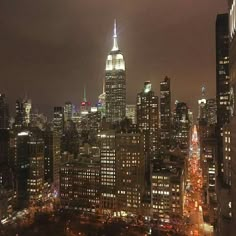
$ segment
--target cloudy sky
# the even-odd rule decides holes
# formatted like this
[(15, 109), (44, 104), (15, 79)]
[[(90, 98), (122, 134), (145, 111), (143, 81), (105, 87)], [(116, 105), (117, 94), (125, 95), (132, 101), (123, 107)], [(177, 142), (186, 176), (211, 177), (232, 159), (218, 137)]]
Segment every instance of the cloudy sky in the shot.
[(52, 113), (52, 107), (60, 105), (69, 100), (76, 104), (81, 102), (83, 95), (83, 87), (86, 86), (88, 99), (94, 103), (101, 92), (106, 57), (112, 46), (113, 19), (117, 18), (118, 28), (118, 41), (125, 58), (127, 71), (127, 103), (135, 103), (136, 95), (142, 88), (144, 80), (151, 80), (154, 89), (159, 95), (159, 84), (166, 74), (172, 79), (172, 87), (173, 101), (176, 99), (187, 102), (195, 112), (202, 84), (206, 86), (208, 97), (215, 97), (215, 38), (214, 34), (216, 14), (226, 12), (226, 0), (118, 0), (39, 0), (35, 1), (29, 0), (0, 0), (0, 92), (7, 94), (12, 111), (14, 111), (14, 101), (19, 97), (23, 97), (26, 92), (32, 100), (34, 105), (47, 114)]

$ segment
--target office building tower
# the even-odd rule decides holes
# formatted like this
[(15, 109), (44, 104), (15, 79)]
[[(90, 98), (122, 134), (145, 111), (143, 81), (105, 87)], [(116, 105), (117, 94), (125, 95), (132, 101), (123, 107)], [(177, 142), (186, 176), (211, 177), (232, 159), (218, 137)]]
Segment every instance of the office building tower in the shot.
[(145, 158), (143, 146), (143, 134), (142, 134), (134, 130), (131, 132), (124, 132), (116, 134), (116, 177), (117, 199), (117, 206), (118, 212), (126, 214), (134, 214), (136, 215), (141, 214), (141, 200), (144, 194), (145, 186)]
[(14, 162), (15, 181), (16, 201), (16, 205), (18, 209), (21, 209), (27, 206), (28, 206), (29, 195), (27, 181), (28, 183), (30, 169), (29, 150), (28, 144), (30, 140), (30, 132), (25, 132), (25, 131), (17, 134), (16, 139), (15, 151)]
[[(203, 208), (203, 213), (208, 220), (208, 221), (212, 226), (215, 223), (217, 214), (216, 210), (217, 208), (217, 188), (216, 190), (217, 184), (217, 142), (215, 125), (210, 124), (205, 127), (204, 127), (200, 133), (200, 138), (199, 136), (201, 151), (201, 163), (203, 180), (204, 198), (203, 197), (204, 202), (208, 205), (208, 209)], [(199, 130), (200, 132), (200, 127)]]
[(132, 124), (136, 124), (137, 122), (137, 117), (136, 113), (137, 113), (136, 105), (126, 105), (126, 119), (127, 117), (130, 121), (131, 119)]
[(15, 123), (15, 127), (19, 128), (23, 126), (24, 120), (24, 113), (25, 115), (24, 107), (23, 103), (21, 99), (17, 99), (19, 100), (16, 100), (16, 110)]
[(159, 160), (155, 160), (153, 165), (152, 178), (152, 198), (153, 218), (159, 221), (161, 225), (167, 223), (167, 224), (172, 223), (179, 219), (179, 216), (183, 214), (184, 187), (184, 183), (185, 169), (184, 170), (185, 162), (183, 156), (175, 156), (167, 156), (163, 158), (165, 159)]
[(31, 121), (31, 115), (32, 103), (30, 99), (25, 98), (23, 101), (24, 111), (24, 123), (26, 126), (30, 126), (29, 125)]
[(216, 91), (217, 113), (217, 120), (218, 126), (223, 127), (224, 124), (229, 122), (230, 114), (230, 88), (229, 65), (229, 25), (228, 14), (218, 14), (216, 21)]
[(137, 98), (137, 124), (138, 128), (144, 132), (145, 139), (144, 144), (146, 153), (147, 152), (156, 152), (158, 149), (159, 144), (158, 140), (159, 134), (159, 105), (158, 107), (159, 101), (158, 96), (155, 96), (154, 92), (152, 90), (150, 81), (146, 81), (144, 84), (144, 88), (142, 92), (138, 93)]
[(217, 113), (217, 126), (218, 148), (218, 163), (219, 173), (222, 177), (223, 165), (223, 148), (222, 150), (223, 142), (223, 126), (229, 122), (231, 114), (231, 101), (230, 94), (231, 86), (229, 72), (229, 22), (228, 18), (229, 18), (228, 14), (217, 14), (215, 33), (216, 41), (216, 91)]
[(5, 129), (9, 128), (9, 108), (8, 103), (7, 103), (5, 94), (0, 94), (0, 129)]
[(85, 212), (95, 213), (99, 210), (100, 190), (100, 164), (99, 159), (87, 155), (85, 156), (81, 156), (76, 160), (70, 161), (62, 165), (60, 169), (60, 199), (62, 207), (80, 211)]
[(117, 206), (116, 189), (116, 152), (115, 131), (113, 130), (106, 130), (108, 131), (103, 131), (98, 135), (99, 139), (100, 149), (100, 159), (101, 163), (100, 170), (100, 192), (101, 190), (100, 205), (101, 211), (105, 214), (114, 214), (112, 213), (116, 211)]
[(91, 107), (91, 109), (88, 115), (88, 127), (90, 131), (90, 134), (93, 135), (97, 135), (100, 131), (101, 127), (102, 113), (97, 107)]
[(125, 63), (124, 58), (118, 46), (117, 37), (116, 21), (114, 27), (113, 42), (113, 46), (111, 51), (107, 57), (106, 63), (105, 76), (105, 82), (106, 104), (106, 120), (112, 123), (119, 122), (125, 118), (126, 110), (126, 82)]
[(64, 108), (62, 107), (54, 107), (53, 125), (53, 130), (54, 134), (60, 136), (58, 137), (62, 137), (64, 130)]
[(68, 121), (65, 126), (64, 133), (62, 137), (62, 141), (61, 150), (62, 153), (67, 152), (73, 156), (75, 158), (76, 158), (79, 152), (79, 143), (80, 139), (79, 138), (79, 134), (77, 130), (76, 131), (76, 126), (72, 121)]
[(31, 131), (23, 131), (17, 134), (15, 138), (15, 145), (14, 168), (15, 180), (16, 202), (16, 207), (20, 209), (26, 207), (30, 204), (42, 198), (43, 193), (44, 175), (44, 142), (42, 138), (40, 130), (33, 130)]
[(48, 129), (44, 131), (43, 136), (45, 145), (44, 150), (44, 181), (50, 184), (56, 183), (54, 184), (57, 185), (59, 181), (59, 176), (60, 156), (60, 146), (61, 140), (59, 139), (61, 138), (56, 135), (54, 135), (54, 132), (49, 129)]
[(10, 146), (10, 133), (9, 129), (0, 129), (0, 186), (7, 188), (12, 187), (12, 179), (11, 170), (9, 164)]
[(26, 99), (17, 99), (16, 102), (16, 110), (15, 123), (15, 127), (18, 128), (28, 127), (30, 123), (31, 119), (31, 112), (32, 104), (30, 99), (24, 98)]
[(160, 136), (161, 146), (167, 149), (170, 147), (171, 126), (171, 95), (170, 82), (170, 78), (166, 77), (165, 76), (164, 82), (163, 80), (160, 84)]
[(64, 106), (64, 121), (66, 122), (70, 120), (72, 120), (73, 110), (74, 107), (72, 103), (70, 102), (66, 102)]
[(217, 121), (217, 108), (216, 99), (207, 99), (206, 102), (206, 116), (207, 124), (210, 125), (216, 125)]
[(234, 235), (234, 229), (236, 222), (236, 205), (234, 202), (236, 195), (236, 185), (235, 187), (236, 177), (235, 162), (234, 157), (236, 153), (236, 133), (235, 102), (235, 97), (236, 79), (235, 75), (236, 69), (236, 59), (235, 61), (236, 50), (235, 46), (236, 40), (235, 41), (236, 11), (235, 0), (229, 0), (229, 14), (222, 14), (217, 16), (216, 25), (216, 74), (217, 92), (216, 90), (217, 98), (217, 118), (218, 160), (217, 166), (218, 172), (218, 183), (217, 187), (218, 207), (217, 226), (216, 235)]
[(179, 146), (183, 151), (187, 151), (189, 146), (189, 139), (190, 121), (188, 116), (189, 114), (189, 109), (186, 103), (182, 102), (177, 102), (174, 114), (173, 125), (173, 132), (174, 146)]
[(42, 200), (43, 196), (44, 184), (44, 141), (42, 137), (42, 135), (40, 131), (33, 131), (35, 132), (30, 134), (30, 140), (28, 141), (29, 161), (29, 176), (27, 182), (27, 189), (29, 196), (29, 203), (34, 205), (37, 201)]

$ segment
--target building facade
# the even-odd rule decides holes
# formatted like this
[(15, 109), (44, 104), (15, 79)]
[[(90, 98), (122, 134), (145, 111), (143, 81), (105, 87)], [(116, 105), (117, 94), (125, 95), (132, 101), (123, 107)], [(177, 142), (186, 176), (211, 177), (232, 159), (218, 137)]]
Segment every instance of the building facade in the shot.
[(160, 84), (160, 136), (161, 146), (167, 149), (170, 148), (171, 124), (171, 93), (170, 82), (170, 78), (166, 77), (165, 76), (164, 82), (163, 80)]

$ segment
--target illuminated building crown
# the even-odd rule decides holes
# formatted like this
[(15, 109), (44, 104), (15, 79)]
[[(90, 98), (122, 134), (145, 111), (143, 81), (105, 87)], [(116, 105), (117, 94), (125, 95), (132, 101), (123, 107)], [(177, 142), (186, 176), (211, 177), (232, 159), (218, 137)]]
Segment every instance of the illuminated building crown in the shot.
[(113, 45), (111, 51), (107, 57), (106, 64), (106, 71), (120, 70), (125, 71), (125, 62), (122, 54), (120, 50), (119, 50), (117, 38), (117, 32), (116, 19), (114, 22)]

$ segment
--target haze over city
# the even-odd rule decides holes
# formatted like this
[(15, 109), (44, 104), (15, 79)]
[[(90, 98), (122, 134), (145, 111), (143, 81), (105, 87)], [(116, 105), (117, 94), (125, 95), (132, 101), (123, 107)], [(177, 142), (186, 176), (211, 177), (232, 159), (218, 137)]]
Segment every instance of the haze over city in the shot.
[[(83, 87), (86, 86), (88, 99), (93, 103), (97, 102), (97, 96), (102, 92), (102, 81), (104, 77), (105, 61), (106, 55), (112, 46), (110, 38), (112, 34), (113, 20), (117, 19), (118, 26), (119, 44), (126, 59), (127, 69), (127, 99), (129, 103), (134, 103), (136, 99), (136, 94), (142, 86), (144, 80), (151, 80), (154, 90), (159, 94), (159, 82), (167, 75), (172, 78), (172, 86), (175, 90), (172, 102), (176, 99), (186, 101), (193, 110), (197, 112), (197, 100), (201, 94), (201, 87), (206, 85), (208, 97), (215, 97), (215, 92), (214, 77), (215, 79), (214, 24), (216, 14), (227, 10), (226, 1), (218, 0), (200, 1), (182, 0), (170, 2), (165, 0), (155, 1), (147, 0), (144, 5), (142, 0), (128, 1), (111, 1), (107, 0), (93, 1), (76, 1), (54, 0), (49, 1), (39, 0), (35, 2), (27, 0), (19, 1), (15, 0), (9, 1), (3, 0), (0, 4), (0, 81), (3, 92), (9, 94), (9, 100), (12, 108), (17, 97), (23, 97), (27, 93), (33, 101), (35, 106), (48, 115), (52, 114), (51, 105), (59, 105), (68, 100), (76, 104), (81, 102), (83, 94)], [(182, 86), (189, 87), (183, 93)]]

